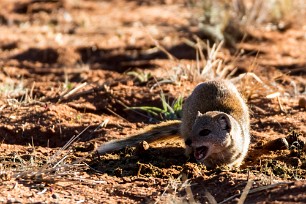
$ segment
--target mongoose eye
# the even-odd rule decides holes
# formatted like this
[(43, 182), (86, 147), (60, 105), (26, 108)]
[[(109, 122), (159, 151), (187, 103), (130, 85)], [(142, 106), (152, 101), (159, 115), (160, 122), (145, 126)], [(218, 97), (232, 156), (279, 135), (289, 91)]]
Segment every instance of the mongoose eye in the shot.
[(204, 129), (200, 131), (199, 134), (201, 136), (207, 136), (212, 132), (208, 129)]
[(192, 142), (192, 140), (190, 139), (186, 139), (185, 141), (185, 145), (190, 146), (191, 146)]

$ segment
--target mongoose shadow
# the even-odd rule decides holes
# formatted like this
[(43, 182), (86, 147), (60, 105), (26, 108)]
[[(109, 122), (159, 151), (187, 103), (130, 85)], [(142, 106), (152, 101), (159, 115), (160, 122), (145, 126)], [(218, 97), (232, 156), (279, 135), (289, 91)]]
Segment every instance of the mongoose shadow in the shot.
[(95, 170), (102, 173), (105, 173), (111, 176), (116, 176), (120, 177), (141, 175), (159, 177), (168, 177), (172, 176), (177, 173), (179, 175), (181, 172), (182, 166), (189, 160), (184, 154), (184, 148), (179, 146), (176, 147), (173, 146), (169, 147), (151, 147), (144, 151), (139, 152), (136, 148), (128, 148), (111, 154), (107, 154), (96, 158), (91, 162), (90, 166)]

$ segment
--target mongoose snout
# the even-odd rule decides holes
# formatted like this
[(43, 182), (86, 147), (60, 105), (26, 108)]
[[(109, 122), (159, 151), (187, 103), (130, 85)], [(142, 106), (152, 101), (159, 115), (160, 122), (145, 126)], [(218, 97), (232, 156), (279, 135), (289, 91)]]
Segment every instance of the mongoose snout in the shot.
[(209, 149), (210, 148), (206, 146), (202, 146), (197, 148), (194, 150), (194, 155), (195, 159), (199, 162), (204, 159), (208, 156)]

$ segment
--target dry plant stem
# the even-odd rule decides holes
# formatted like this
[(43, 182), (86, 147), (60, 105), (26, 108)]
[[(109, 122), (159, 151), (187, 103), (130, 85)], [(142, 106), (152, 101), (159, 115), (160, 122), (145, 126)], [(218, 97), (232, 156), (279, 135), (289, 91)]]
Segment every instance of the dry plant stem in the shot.
[(170, 53), (162, 46), (160, 44), (149, 32), (148, 30), (144, 28), (145, 32), (149, 37), (153, 43), (154, 43), (156, 47), (166, 54), (169, 59), (172, 60), (177, 61), (179, 60)]
[[(206, 65), (205, 66), (200, 73), (200, 77), (201, 75), (202, 77), (208, 75), (210, 72), (211, 74), (210, 78), (212, 79), (216, 77), (220, 77), (221, 78), (223, 76), (218, 76), (218, 69), (219, 71), (222, 63), (222, 61), (221, 60), (216, 58), (217, 56), (217, 54), (221, 48), (223, 44), (223, 41), (222, 41), (218, 44), (213, 44), (213, 45), (210, 49), (210, 45), (208, 43), (207, 48), (207, 52), (208, 56), (206, 61)], [(199, 44), (198, 42), (197, 44)]]
[(161, 199), (165, 194), (168, 189), (169, 189), (170, 184), (168, 182), (168, 184), (165, 188), (165, 189), (158, 199), (153, 203), (155, 204), (159, 203)]
[(275, 92), (271, 94), (269, 94), (265, 97), (269, 99), (275, 98), (280, 96), (280, 92)]
[[(109, 120), (107, 119), (105, 120), (90, 133), (87, 137), (89, 137), (95, 132), (99, 129), (106, 126), (108, 124)], [(90, 126), (87, 126), (80, 134), (75, 137), (75, 140), (71, 142), (70, 141), (66, 143), (70, 143), (67, 147), (68, 149), (69, 145), (70, 145), (74, 142), (76, 141), (76, 139), (80, 137)], [(80, 163), (85, 160), (88, 156), (84, 156), (86, 157), (82, 157), (77, 160), (74, 162), (73, 163), (73, 164), (77, 164)], [(88, 155), (92, 155), (95, 154), (96, 150), (95, 149)]]
[[(282, 185), (290, 185), (295, 183), (293, 182), (280, 182), (278, 183), (277, 183), (265, 186), (262, 186), (249, 190), (248, 194), (251, 194), (259, 192), (265, 190), (271, 189), (277, 186)], [(243, 194), (241, 193), (234, 195), (226, 199), (219, 203), (220, 204), (225, 203)]]
[(217, 204), (217, 202), (213, 196), (212, 195), (212, 194), (207, 191), (205, 191), (205, 195), (209, 203), (210, 204)]
[(143, 164), (141, 164), (140, 163), (139, 168), (137, 172), (137, 177), (138, 177), (142, 174), (140, 173), (143, 166)]
[[(196, 202), (193, 195), (192, 191), (190, 187), (190, 185), (187, 185), (185, 190), (189, 200), (189, 203), (193, 204), (197, 203)], [(188, 182), (188, 178), (187, 178), (186, 174), (182, 174), (182, 179), (183, 183)]]
[[(70, 99), (78, 97), (85, 95), (91, 94), (92, 93), (96, 91), (100, 91), (102, 90), (108, 92), (106, 87), (107, 86), (103, 85), (97, 88), (94, 87), (88, 90), (77, 93), (74, 94), (69, 97)], [(61, 101), (65, 99), (61, 98), (58, 100), (62, 100)]]
[(63, 100), (67, 99), (77, 92), (79, 90), (87, 85), (87, 82), (85, 82), (79, 85), (73, 89), (71, 90), (67, 93), (61, 96), (58, 102), (62, 101)]
[[(186, 179), (186, 175), (183, 174), (176, 179), (171, 180), (171, 178), (169, 181), (163, 192), (160, 196), (154, 203), (155, 204), (160, 203), (161, 198), (165, 196), (166, 196), (166, 192), (170, 189), (172, 189), (174, 193), (177, 193), (177, 190), (180, 189), (187, 189), (188, 185), (190, 188), (190, 182), (189, 184), (188, 179)], [(191, 200), (187, 203), (190, 203), (195, 204), (196, 203), (194, 199), (193, 198), (192, 191), (190, 196), (187, 191), (187, 196), (188, 194)], [(178, 201), (178, 203), (183, 203), (182, 201)], [(186, 180), (183, 180), (185, 179), (180, 177), (185, 177)], [(174, 201), (170, 202), (173, 203), (177, 203)], [(179, 198), (178, 196), (177, 198)]]
[(249, 76), (256, 80), (259, 83), (263, 85), (263, 87), (267, 89), (267, 90), (271, 90), (270, 89), (256, 74), (252, 72), (247, 72), (249, 73), (244, 73), (239, 75), (236, 77), (232, 79), (231, 78), (232, 83), (236, 84), (236, 82), (241, 80), (243, 78)]
[(31, 94), (29, 94), (32, 100), (33, 100), (33, 93), (35, 86), (35, 81), (34, 81), (31, 88), (30, 93)]
[(285, 113), (287, 113), (287, 112), (284, 108), (281, 103), (280, 97), (277, 97), (278, 103), (281, 111)]
[(238, 202), (238, 204), (243, 204), (252, 186), (253, 180), (251, 179), (252, 180), (248, 180), (247, 184), (244, 189)]
[[(87, 126), (86, 128), (82, 130), (82, 132), (77, 135), (74, 136), (61, 148), (52, 156), (49, 162), (44, 165), (45, 166), (50, 164), (62, 151), (68, 149), (71, 145), (73, 143), (86, 131), (87, 131), (87, 129), (91, 126)], [(68, 152), (67, 154), (69, 154)]]
[(115, 112), (109, 108), (106, 108), (109, 112), (118, 117), (127, 122), (129, 122), (129, 121)]

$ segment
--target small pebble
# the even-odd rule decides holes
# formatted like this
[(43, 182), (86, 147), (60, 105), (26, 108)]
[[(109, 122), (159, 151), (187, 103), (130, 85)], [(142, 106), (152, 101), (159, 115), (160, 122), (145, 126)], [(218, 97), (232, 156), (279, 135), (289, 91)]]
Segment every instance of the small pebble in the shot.
[(306, 108), (306, 98), (304, 97), (303, 97), (299, 99), (298, 104), (300, 108)]
[(289, 145), (287, 140), (285, 139), (287, 138), (279, 138), (274, 140), (273, 140), (269, 142), (265, 145), (265, 149), (273, 151), (280, 150), (284, 150), (289, 148)]
[(58, 195), (56, 194), (52, 194), (52, 198), (55, 199), (59, 198), (58, 197)]
[(150, 145), (145, 141), (143, 141), (139, 143), (137, 147), (137, 151), (138, 153), (142, 153), (149, 149), (150, 147)]

